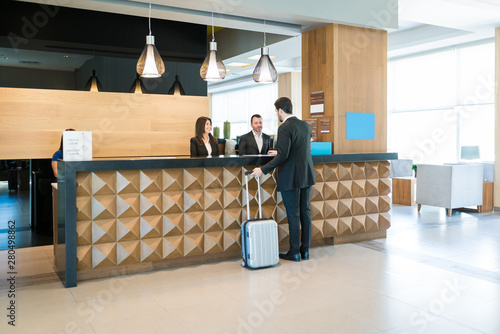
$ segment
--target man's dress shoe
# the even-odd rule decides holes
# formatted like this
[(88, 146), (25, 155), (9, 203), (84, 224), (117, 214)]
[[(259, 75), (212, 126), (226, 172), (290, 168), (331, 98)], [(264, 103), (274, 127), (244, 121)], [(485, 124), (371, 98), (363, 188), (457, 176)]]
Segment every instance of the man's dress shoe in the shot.
[(300, 254), (295, 254), (285, 253), (281, 253), (283, 254), (279, 254), (279, 258), (282, 259), (291, 261), (300, 262), (301, 258)]
[(310, 258), (310, 256), (309, 251), (303, 251), (305, 252), (300, 252), (301, 258), (303, 260), (309, 260)]

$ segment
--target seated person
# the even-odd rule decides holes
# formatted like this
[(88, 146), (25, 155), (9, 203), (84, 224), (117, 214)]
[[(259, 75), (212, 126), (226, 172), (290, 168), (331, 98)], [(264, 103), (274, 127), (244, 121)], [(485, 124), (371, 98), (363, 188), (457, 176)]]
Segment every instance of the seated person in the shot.
[(272, 147), (270, 136), (262, 133), (262, 116), (256, 114), (251, 117), (251, 124), (252, 130), (248, 133), (241, 136), (239, 144), (238, 153), (240, 155), (272, 154), (272, 151), (270, 151)]
[(190, 157), (201, 157), (205, 156), (209, 157), (214, 156), (219, 156), (219, 151), (218, 140), (210, 133), (212, 130), (212, 123), (210, 118), (202, 116), (197, 119), (195, 126), (195, 137), (190, 138)]
[[(52, 164), (51, 162), (53, 173), (55, 178), (57, 178), (57, 160), (59, 159), (63, 159), (63, 135), (61, 135), (61, 138), (59, 150), (54, 153), (52, 159)], [(67, 129), (64, 131), (76, 131), (73, 129)]]

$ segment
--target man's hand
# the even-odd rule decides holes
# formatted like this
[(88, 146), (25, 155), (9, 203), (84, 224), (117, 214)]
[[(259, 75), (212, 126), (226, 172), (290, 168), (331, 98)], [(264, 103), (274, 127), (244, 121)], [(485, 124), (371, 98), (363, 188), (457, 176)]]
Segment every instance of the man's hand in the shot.
[(269, 150), (267, 154), (269, 155), (276, 156), (277, 154), (277, 150)]
[(251, 175), (258, 178), (262, 176), (263, 174), (262, 170), (260, 169), (262, 168), (257, 168), (259, 167), (255, 168), (254, 169)]

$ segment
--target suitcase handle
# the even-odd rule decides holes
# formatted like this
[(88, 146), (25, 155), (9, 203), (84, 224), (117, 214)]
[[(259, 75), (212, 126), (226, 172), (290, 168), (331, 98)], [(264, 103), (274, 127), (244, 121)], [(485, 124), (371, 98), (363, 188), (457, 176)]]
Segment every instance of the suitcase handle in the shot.
[[(248, 175), (249, 175), (254, 172), (252, 171), (245, 171), (246, 192), (247, 216), (247, 221), (250, 220), (250, 215), (249, 198)], [(262, 216), (261, 197), (260, 184), (260, 178), (256, 178), (257, 180), (258, 189), (257, 194), (259, 209), (259, 217), (261, 220)]]

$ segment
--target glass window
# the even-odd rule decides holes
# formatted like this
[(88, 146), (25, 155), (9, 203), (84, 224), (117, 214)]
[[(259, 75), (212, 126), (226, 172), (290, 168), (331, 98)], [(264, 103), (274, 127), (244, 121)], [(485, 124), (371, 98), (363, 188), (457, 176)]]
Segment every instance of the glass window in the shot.
[(220, 93), (215, 93), (211, 95), (211, 117), (214, 125), (220, 128), (220, 136), (223, 137), (223, 124), (226, 120), (231, 122), (231, 138), (235, 138), (251, 131), (250, 122), (251, 115), (260, 114), (263, 119), (263, 132), (267, 134), (276, 134), (278, 123), (274, 108), (274, 103), (277, 98), (277, 83), (268, 85), (259, 85), (247, 88)]
[(495, 52), (493, 43), (485, 44), (467, 47), (458, 49), (458, 55), (457, 59), (458, 65), (458, 105), (467, 105), (485, 103), (494, 103), (495, 83), (494, 75), (495, 71)]
[(394, 98), (394, 109), (400, 111), (437, 109), (452, 107), (455, 103), (455, 60), (454, 51), (450, 50), (398, 60), (394, 62), (393, 76), (394, 80), (393, 86)]
[(479, 146), (480, 152), (480, 160), (485, 161), (494, 161), (494, 137), (495, 125), (494, 118), (495, 111), (494, 105), (480, 105), (473, 108), (469, 106), (457, 108), (457, 114), (460, 115), (460, 126), (459, 130), (460, 136), (460, 146)]
[(445, 109), (443, 110), (436, 110), (412, 112), (401, 112), (392, 114), (392, 124), (391, 129), (393, 141), (392, 148), (394, 152), (398, 152), (400, 158), (410, 158), (417, 163), (434, 163), (438, 164), (442, 163), (455, 161), (456, 157), (456, 112), (452, 109)]

